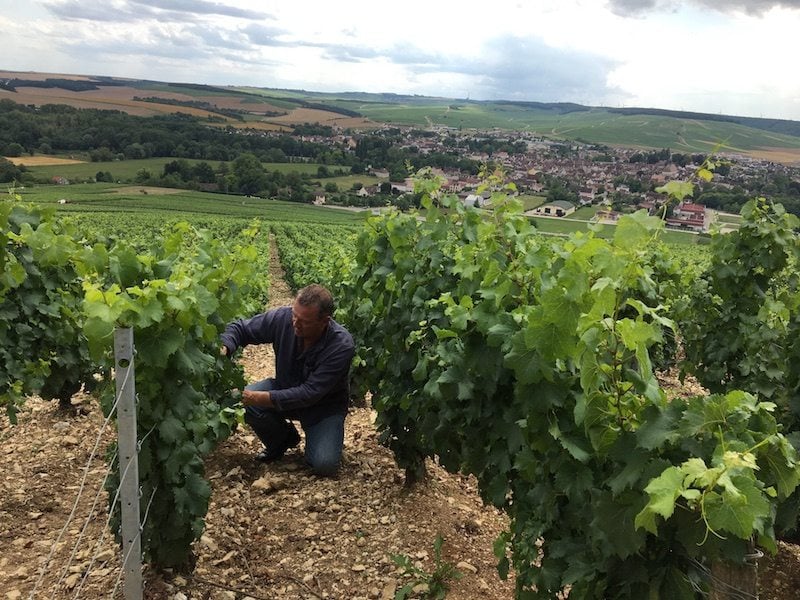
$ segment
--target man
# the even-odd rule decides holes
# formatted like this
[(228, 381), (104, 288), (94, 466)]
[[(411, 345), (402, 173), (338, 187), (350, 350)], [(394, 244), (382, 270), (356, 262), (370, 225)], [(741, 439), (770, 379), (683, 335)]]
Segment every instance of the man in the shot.
[(242, 395), (242, 401), (245, 406), (245, 418), (266, 448), (255, 457), (264, 462), (272, 462), (282, 457), (287, 450), (298, 445), (301, 437), (291, 420), (298, 420), (306, 434), (305, 459), (317, 475), (330, 476), (337, 472), (341, 458), (344, 436), (344, 424), (349, 402), (349, 370), (354, 351), (354, 343), (351, 334), (333, 319), (334, 301), (328, 289), (316, 284), (307, 286), (298, 292), (292, 305), (274, 309), (246, 320), (237, 320), (228, 325), (221, 337), (223, 355), (231, 356), (238, 348), (251, 344), (271, 343), (274, 349), (276, 365), (275, 376), (247, 386)]

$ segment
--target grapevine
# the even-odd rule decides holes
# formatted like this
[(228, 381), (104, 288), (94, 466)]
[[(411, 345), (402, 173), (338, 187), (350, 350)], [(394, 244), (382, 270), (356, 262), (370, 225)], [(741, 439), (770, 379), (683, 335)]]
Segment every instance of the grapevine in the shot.
[(1, 273), (0, 284), (0, 402), (12, 422), (16, 422), (16, 415), (26, 396), (36, 393), (47, 399), (59, 399), (62, 405), (68, 406), (72, 395), (83, 386), (90, 388), (95, 384), (96, 365), (90, 360), (82, 331), (83, 316), (80, 305), (82, 291), (71, 258), (75, 241), (55, 223), (54, 210), (22, 205), (12, 193), (11, 199), (0, 202), (0, 223), (3, 227), (0, 241), (4, 242), (0, 256)]
[[(192, 567), (191, 543), (201, 535), (211, 490), (205, 478), (202, 458), (231, 433), (238, 422), (231, 391), (244, 385), (242, 368), (218, 355), (218, 336), (231, 319), (254, 307), (242, 306), (242, 300), (249, 295), (249, 282), (254, 279), (257, 250), (250, 242), (258, 233), (255, 228), (245, 232), (245, 239), (229, 250), (208, 231), (196, 230), (184, 223), (176, 225), (169, 235), (153, 244), (148, 253), (138, 254), (128, 245), (119, 241), (109, 249), (97, 245), (80, 255), (84, 277), (86, 332), (95, 359), (109, 361), (109, 343), (115, 327), (135, 328), (137, 409), (140, 445), (139, 470), (143, 497), (152, 498), (148, 519), (144, 525), (142, 544), (146, 556), (159, 567)], [(104, 411), (110, 411), (114, 400), (114, 388), (110, 384), (100, 391)], [(119, 484), (118, 468), (106, 486), (111, 493)], [(115, 509), (114, 530), (119, 528), (119, 507)]]
[(650, 353), (675, 326), (660, 302), (662, 289), (675, 277), (664, 264), (651, 265), (661, 222), (640, 213), (621, 220), (612, 241), (599, 239), (589, 230), (554, 245), (538, 236), (496, 178), (487, 181), (494, 190), (491, 213), (468, 209), (440, 192), (434, 179), (426, 175), (420, 182), (426, 218), (395, 213), (370, 218), (357, 244), (356, 266), (342, 292), (350, 329), (361, 343), (359, 375), (368, 382), (382, 435), (412, 482), (424, 475), (424, 458), (435, 456), (448, 469), (476, 475), (483, 498), (508, 512), (512, 527), (495, 545), (502, 575), (514, 564), (518, 596), (549, 598), (568, 586), (577, 598), (694, 598), (697, 589), (708, 589), (702, 566), (714, 560), (741, 560), (754, 536), (762, 546), (774, 550), (774, 509), (799, 483), (795, 451), (779, 431), (772, 406), (740, 391), (705, 399), (667, 400), (654, 375)]

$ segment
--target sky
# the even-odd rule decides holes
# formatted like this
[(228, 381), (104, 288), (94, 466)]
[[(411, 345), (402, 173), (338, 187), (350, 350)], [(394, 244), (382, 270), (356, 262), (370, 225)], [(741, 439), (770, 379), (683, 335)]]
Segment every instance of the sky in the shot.
[(434, 96), (458, 99), (575, 102), (592, 106), (645, 107), (758, 117), (800, 120), (800, 0), (492, 0), (486, 3), (469, 0), (336, 1), (272, 0), (0, 0), (0, 70), (31, 71), (138, 78), (174, 82), (298, 89), (325, 92), (363, 91)]

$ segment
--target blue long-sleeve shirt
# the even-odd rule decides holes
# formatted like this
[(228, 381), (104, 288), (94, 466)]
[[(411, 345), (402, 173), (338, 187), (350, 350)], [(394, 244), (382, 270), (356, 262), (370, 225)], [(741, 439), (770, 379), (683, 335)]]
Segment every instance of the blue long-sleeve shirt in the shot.
[(269, 396), (279, 411), (291, 417), (316, 421), (328, 415), (347, 412), (349, 401), (349, 369), (355, 350), (353, 338), (347, 330), (332, 319), (318, 341), (308, 349), (303, 350), (302, 339), (295, 334), (292, 324), (292, 311), (290, 305), (268, 311), (248, 319), (235, 321), (229, 324), (220, 337), (230, 356), (236, 349), (252, 344), (272, 343), (274, 349), (276, 364), (274, 387)]

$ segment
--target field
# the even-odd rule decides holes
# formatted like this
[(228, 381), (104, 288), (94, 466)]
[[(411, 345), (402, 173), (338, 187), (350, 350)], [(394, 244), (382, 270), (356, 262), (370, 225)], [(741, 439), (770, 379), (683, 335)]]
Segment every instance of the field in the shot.
[(349, 224), (359, 222), (364, 218), (355, 212), (275, 200), (191, 191), (101, 183), (93, 184), (78, 184), (66, 186), (37, 186), (19, 191), (25, 201), (57, 205), (60, 213), (137, 213), (147, 215), (157, 214), (175, 216), (214, 216), (252, 219), (257, 218), (268, 221), (288, 221)]
[[(181, 112), (203, 117), (215, 117), (217, 126), (289, 131), (296, 124), (316, 122), (345, 129), (370, 129), (384, 125), (433, 126), (483, 130), (495, 128), (530, 132), (551, 139), (577, 140), (608, 145), (659, 149), (664, 148), (682, 152), (707, 152), (721, 142), (723, 152), (746, 155), (788, 164), (800, 164), (800, 137), (729, 122), (697, 118), (689, 113), (685, 117), (650, 114), (629, 115), (611, 112), (607, 108), (501, 102), (479, 102), (460, 99), (357, 93), (325, 93), (257, 88), (198, 86), (123, 79), (115, 79), (117, 85), (79, 92), (56, 88), (19, 87), (16, 92), (0, 90), (0, 97), (24, 104), (65, 103), (76, 107), (120, 110), (139, 115), (154, 115)], [(170, 101), (207, 102), (218, 107), (243, 111), (243, 121), (196, 107), (134, 100), (135, 97), (155, 97)], [(44, 80), (45, 74), (0, 72), (0, 77)], [(327, 106), (356, 112), (359, 116), (346, 116), (333, 110), (323, 110)], [(91, 77), (49, 76), (87, 80)]]
[[(93, 179), (98, 172), (110, 172), (115, 179), (122, 180), (133, 180), (140, 170), (144, 169), (155, 175), (160, 175), (163, 171), (165, 165), (178, 159), (168, 157), (133, 160), (93, 162), (86, 160), (47, 156), (34, 156), (32, 157), (19, 157), (11, 160), (17, 164), (23, 164), (35, 175), (40, 178), (62, 177), (80, 180)], [(313, 163), (262, 163), (265, 170), (284, 173), (297, 172), (301, 174), (316, 175), (320, 165)], [(187, 161), (190, 165), (202, 162), (207, 162), (215, 168), (221, 161), (203, 161), (198, 159), (180, 159)]]
[[(167, 188), (105, 183), (92, 184), (42, 185), (18, 190), (24, 200), (39, 203), (58, 205), (59, 212), (75, 214), (84, 213), (128, 213), (169, 215), (170, 220), (180, 215), (207, 217), (257, 218), (267, 221), (279, 221), (339, 224), (355, 224), (363, 221), (363, 215), (356, 209), (345, 210), (335, 207), (324, 207), (267, 199)], [(587, 207), (570, 218), (530, 217), (540, 232), (551, 235), (567, 235), (576, 231), (585, 231), (591, 224), (590, 220), (595, 208)], [(371, 186), (381, 180), (366, 176), (348, 176), (320, 180), (321, 183), (336, 182), (340, 190), (350, 189), (355, 181)], [(666, 242), (678, 244), (696, 244), (699, 238), (694, 233), (666, 230), (663, 235)], [(615, 225), (593, 225), (602, 237), (613, 236)], [(528, 200), (535, 205), (535, 200)]]
[(66, 158), (42, 155), (36, 156), (9, 157), (6, 159), (16, 165), (23, 165), (27, 167), (48, 166), (54, 166), (59, 167), (65, 165), (80, 164), (86, 161), (73, 158)]
[(559, 114), (548, 110), (493, 104), (480, 105), (472, 104), (452, 105), (441, 102), (432, 102), (424, 106), (395, 104), (360, 104), (348, 103), (352, 109), (361, 111), (371, 119), (401, 125), (429, 126), (435, 124), (461, 128), (488, 129), (494, 127), (532, 132), (549, 138), (578, 140), (609, 145), (648, 148), (669, 148), (674, 151), (687, 152), (707, 152), (719, 142), (724, 142), (723, 152), (747, 154), (791, 163), (800, 161), (800, 139), (790, 136), (775, 134), (731, 123), (691, 120), (660, 116), (630, 116), (610, 113), (602, 109), (596, 109)]

